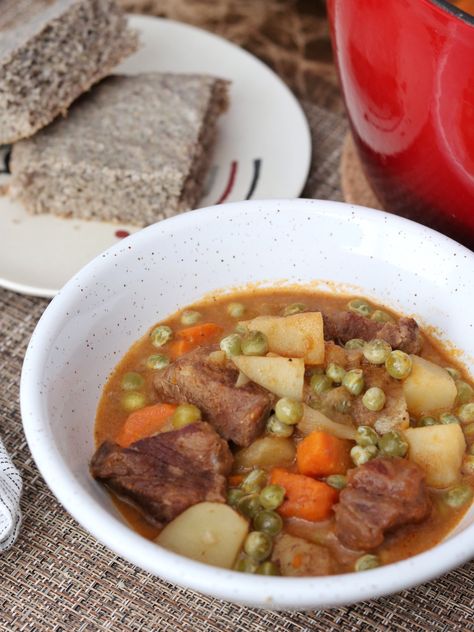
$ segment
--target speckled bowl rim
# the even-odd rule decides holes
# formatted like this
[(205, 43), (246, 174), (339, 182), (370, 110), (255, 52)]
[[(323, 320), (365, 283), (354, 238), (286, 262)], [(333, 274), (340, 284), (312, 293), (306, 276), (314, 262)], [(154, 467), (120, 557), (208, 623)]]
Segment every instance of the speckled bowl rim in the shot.
[[(64, 508), (94, 537), (118, 555), (139, 567), (167, 581), (231, 602), (275, 610), (324, 608), (353, 603), (406, 589), (436, 577), (474, 557), (474, 524), (430, 550), (406, 560), (365, 572), (323, 577), (299, 578), (254, 576), (216, 568), (176, 555), (139, 536), (117, 518), (113, 517), (78, 485), (68, 465), (59, 453), (49, 429), (46, 403), (36, 387), (44, 367), (54, 332), (65, 317), (66, 307), (76, 283), (99, 271), (103, 255), (99, 255), (66, 284), (45, 311), (36, 328), (25, 357), (21, 381), (21, 410), (25, 434), (34, 459), (47, 484)], [(412, 232), (422, 240), (428, 236), (436, 248), (458, 253), (474, 267), (474, 253), (446, 237), (412, 221), (379, 211), (337, 202), (298, 199), (239, 202), (194, 211), (160, 222), (160, 233), (165, 226), (174, 233), (181, 224), (208, 222), (225, 210), (226, 214), (237, 212), (244, 204), (248, 210), (265, 207), (268, 212), (277, 209), (282, 213), (287, 209), (314, 210), (347, 216), (348, 209), (371, 222), (378, 222), (386, 227), (388, 221), (396, 232)], [(153, 235), (157, 225), (153, 225), (128, 238), (137, 244)], [(117, 244), (105, 252), (119, 255), (121, 245)]]

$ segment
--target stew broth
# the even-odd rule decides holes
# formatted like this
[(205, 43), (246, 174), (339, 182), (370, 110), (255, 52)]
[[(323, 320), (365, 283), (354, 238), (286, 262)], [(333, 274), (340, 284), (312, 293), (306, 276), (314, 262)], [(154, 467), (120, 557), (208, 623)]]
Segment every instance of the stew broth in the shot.
[[(234, 295), (216, 296), (187, 308), (197, 310), (201, 315), (200, 322), (213, 322), (222, 328), (222, 337), (235, 331), (237, 319), (230, 316), (225, 308), (231, 303), (237, 301), (245, 306), (245, 321), (261, 315), (281, 315), (285, 307), (293, 303), (304, 303), (307, 311), (324, 311), (327, 315), (346, 308), (350, 296), (332, 295), (303, 290), (293, 291), (280, 289), (266, 290), (260, 289)], [(96, 446), (107, 440), (115, 440), (129, 414), (121, 407), (122, 391), (121, 381), (126, 372), (139, 372), (145, 379), (143, 390), (148, 405), (158, 401), (153, 386), (154, 370), (147, 368), (146, 359), (156, 352), (148, 333), (132, 346), (117, 366), (105, 385), (98, 408), (95, 429)], [(457, 508), (448, 506), (442, 502), (443, 492), (429, 488), (433, 508), (429, 516), (421, 523), (402, 526), (387, 534), (382, 545), (373, 551), (384, 564), (407, 558), (432, 547), (442, 540), (457, 524), (467, 509), (467, 505)], [(336, 560), (335, 572), (352, 571), (357, 555), (339, 544), (333, 533), (333, 519), (320, 522), (310, 522), (298, 519), (286, 519), (284, 529), (288, 533), (327, 546)], [(470, 381), (465, 372), (440, 344), (423, 331), (423, 346), (420, 356), (444, 367), (456, 367), (464, 381)], [(161, 531), (152, 525), (133, 507), (112, 495), (113, 501), (124, 518), (135, 531), (152, 541)], [(168, 325), (174, 332), (182, 328), (181, 317), (183, 309), (160, 323)], [(462, 480), (470, 485), (474, 483), (473, 477), (463, 476)], [(381, 306), (380, 308), (397, 320), (398, 315)], [(167, 353), (169, 344), (160, 348), (160, 353)]]

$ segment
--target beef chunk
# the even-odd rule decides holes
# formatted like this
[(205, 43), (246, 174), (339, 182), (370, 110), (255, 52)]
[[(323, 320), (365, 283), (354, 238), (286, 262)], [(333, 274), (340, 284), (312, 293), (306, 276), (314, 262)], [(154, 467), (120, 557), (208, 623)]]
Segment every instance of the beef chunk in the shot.
[(198, 422), (175, 431), (165, 432), (138, 441), (127, 448), (123, 448), (112, 442), (106, 440), (97, 450), (91, 461), (91, 472), (94, 477), (106, 485), (121, 498), (137, 507), (150, 522), (159, 527), (163, 526), (191, 505), (204, 501), (224, 502), (226, 493), (226, 476), (230, 471), (232, 463), (232, 455), (226, 442), (219, 437), (210, 425), (204, 422)]
[(367, 341), (377, 338), (383, 339), (391, 345), (393, 349), (399, 349), (408, 353), (418, 353), (423, 345), (418, 325), (414, 319), (402, 317), (397, 323), (380, 323), (351, 312), (334, 312), (336, 313), (323, 315), (324, 323), (324, 335), (326, 340), (334, 340), (343, 344), (352, 338), (360, 338)]
[(273, 395), (252, 382), (239, 388), (235, 387), (239, 371), (232, 365), (215, 363), (209, 357), (217, 347), (208, 346), (199, 348), (183, 356), (157, 375), (154, 384), (157, 394), (163, 401), (181, 403), (191, 403), (199, 407), (205, 417), (225, 439), (231, 440), (239, 446), (249, 446), (263, 431), (265, 423), (274, 401)]
[(334, 342), (330, 340), (325, 342), (325, 362), (326, 366), (331, 363), (335, 363), (340, 365), (347, 370), (360, 368), (361, 363), (363, 360), (363, 356), (362, 349), (359, 348), (355, 349), (347, 349), (334, 343)]
[(379, 434), (383, 434), (392, 430), (408, 428), (409, 422), (409, 415), (403, 389), (403, 385), (402, 381), (392, 378), (384, 368), (367, 363), (363, 363), (362, 367), (364, 372), (365, 388), (376, 387), (382, 388), (386, 396), (386, 401), (384, 407), (381, 411), (375, 412), (369, 411), (363, 403), (362, 396), (355, 398), (352, 403), (351, 410), (351, 414), (357, 425), (366, 425), (373, 426)]
[(348, 472), (348, 485), (340, 494), (339, 503), (335, 506), (336, 522), (336, 534), (343, 545), (356, 550), (368, 550), (376, 548), (383, 542), (384, 534), (389, 529), (409, 523), (422, 521), (429, 513), (431, 507), (424, 480), (424, 474), (416, 464), (401, 458), (377, 458)]

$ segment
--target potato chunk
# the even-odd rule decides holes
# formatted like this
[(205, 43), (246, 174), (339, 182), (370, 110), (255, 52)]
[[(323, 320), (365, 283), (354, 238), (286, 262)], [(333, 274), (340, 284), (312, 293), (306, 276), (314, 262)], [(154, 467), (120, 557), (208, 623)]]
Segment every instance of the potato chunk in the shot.
[(227, 569), (232, 568), (236, 558), (241, 549), (244, 540), (248, 532), (248, 523), (244, 518), (226, 504), (209, 502), (202, 502), (188, 508), (165, 527), (155, 541), (166, 549), (201, 562)]
[(440, 425), (436, 425), (417, 428), (410, 428), (404, 431), (409, 447), (409, 459), (419, 465), (425, 472), (427, 485), (437, 488), (444, 488), (450, 486), (458, 480), (466, 445), (461, 427), (457, 424)]
[(238, 369), (252, 381), (278, 396), (279, 397), (288, 397), (300, 401), (303, 395), (304, 373), (305, 369), (304, 362), (301, 358), (271, 357), (249, 356), (234, 356), (232, 359)]
[(341, 439), (346, 439), (355, 440), (356, 436), (356, 431), (354, 427), (333, 421), (318, 410), (315, 410), (304, 404), (304, 412), (302, 420), (297, 425), (299, 431), (304, 435), (308, 435), (314, 431), (324, 431)]
[(239, 469), (261, 468), (270, 469), (277, 466), (282, 467), (288, 467), (295, 461), (296, 450), (294, 442), (290, 439), (279, 437), (263, 437), (255, 441), (249, 446), (239, 451), (235, 456), (235, 466)]
[(414, 415), (429, 414), (443, 408), (449, 409), (453, 406), (457, 393), (455, 382), (446, 370), (436, 364), (418, 356), (413, 355), (411, 356), (413, 364), (411, 374), (403, 381), (403, 389), (407, 404), (408, 411)]
[(325, 349), (323, 330), (323, 320), (320, 312), (306, 312), (285, 317), (273, 316), (259, 316), (252, 320), (243, 322), (250, 330), (259, 330), (267, 336), (270, 351), (284, 356), (304, 358), (306, 364), (320, 364), (324, 363)]

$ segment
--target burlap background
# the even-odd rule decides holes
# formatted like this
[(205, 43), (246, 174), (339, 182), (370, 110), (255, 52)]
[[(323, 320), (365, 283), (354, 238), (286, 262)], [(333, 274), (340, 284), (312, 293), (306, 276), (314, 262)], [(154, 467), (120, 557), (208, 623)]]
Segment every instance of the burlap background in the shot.
[[(0, 432), (15, 463), (23, 473), (25, 483), (22, 504), (24, 522), (19, 541), (10, 551), (0, 557), (0, 629), (11, 631), (110, 631), (217, 632), (225, 631), (278, 632), (403, 630), (443, 632), (474, 630), (474, 563), (469, 563), (438, 580), (394, 596), (325, 612), (281, 613), (258, 611), (230, 605), (168, 584), (138, 569), (112, 554), (81, 529), (60, 507), (45, 485), (33, 462), (22, 433), (18, 399), (19, 381), (23, 355), (36, 322), (47, 305), (47, 300), (20, 296), (0, 289)], [(313, 162), (305, 196), (340, 200), (339, 161), (347, 125), (343, 115), (328, 51), (327, 31), (321, 2), (262, 1), (182, 2), (150, 0), (142, 3), (157, 13), (166, 13), (224, 33), (258, 53), (285, 77), (292, 77), (291, 85), (302, 99), (313, 133)], [(299, 62), (301, 67), (297, 86), (293, 69)], [(256, 23), (262, 27), (267, 36), (255, 34)], [(123, 3), (137, 6), (139, 0), (127, 0)], [(317, 35), (311, 41), (308, 23)]]

